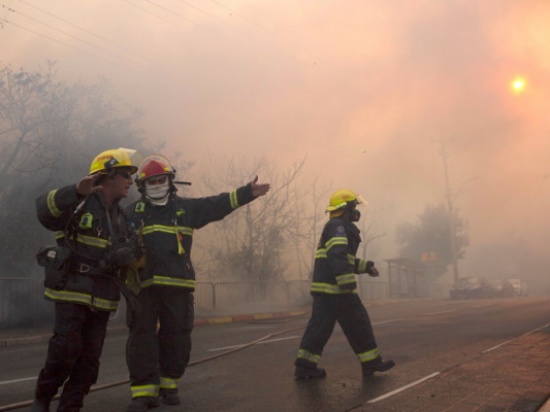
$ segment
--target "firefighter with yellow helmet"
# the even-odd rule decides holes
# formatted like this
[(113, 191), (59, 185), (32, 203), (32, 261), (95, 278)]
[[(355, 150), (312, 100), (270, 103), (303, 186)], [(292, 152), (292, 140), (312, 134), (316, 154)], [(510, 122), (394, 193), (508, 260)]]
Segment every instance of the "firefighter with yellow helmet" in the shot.
[(182, 377), (190, 359), (191, 347), (191, 336), (194, 320), (194, 305), (195, 273), (191, 260), (191, 253), (194, 231), (212, 222), (221, 220), (238, 208), (249, 203), (268, 192), (270, 185), (257, 183), (258, 177), (249, 183), (230, 192), (202, 198), (184, 198), (176, 195), (175, 177), (176, 171), (164, 156), (156, 154), (145, 158), (138, 169), (136, 183), (142, 195), (140, 200), (128, 206), (127, 213), (131, 223), (142, 239), (145, 250), (145, 264), (139, 271), (141, 288), (137, 297), (142, 310), (138, 313), (130, 309), (128, 313), (129, 335), (127, 345), (127, 364), (129, 369), (132, 400), (127, 409), (128, 412), (141, 412), (159, 406), (159, 400), (168, 405), (179, 405), (178, 381)]
[(329, 205), (326, 210), (329, 214), (329, 219), (324, 228), (316, 251), (311, 291), (313, 301), (311, 317), (302, 338), (295, 362), (295, 379), (325, 378), (327, 372), (318, 366), (323, 350), (331, 335), (337, 321), (340, 325), (360, 363), (364, 377), (370, 376), (375, 372), (387, 371), (395, 365), (392, 360), (383, 360), (380, 355), (373, 332), (369, 316), (356, 291), (356, 283), (355, 274), (366, 273), (373, 277), (380, 276), (373, 262), (357, 258), (356, 253), (361, 242), (360, 231), (354, 223), (360, 220), (360, 211), (356, 208), (358, 204), (363, 203), (362, 199), (351, 190), (339, 190), (332, 194)]
[(54, 334), (50, 340), (46, 362), (38, 377), (31, 412), (49, 412), (49, 405), (59, 388), (63, 386), (57, 411), (78, 411), (82, 408), (85, 395), (97, 380), (100, 358), (110, 313), (117, 310), (121, 288), (127, 292), (121, 279), (122, 272), (139, 257), (139, 248), (118, 202), (128, 195), (128, 190), (133, 183), (132, 176), (137, 170), (138, 153), (132, 149), (119, 148), (102, 152), (93, 159), (88, 174), (77, 183), (49, 191), (36, 199), (36, 210), (39, 221), (47, 229), (56, 232), (57, 245), (42, 248), (37, 255), (38, 262), (45, 270), (45, 297), (55, 303), (55, 315)]

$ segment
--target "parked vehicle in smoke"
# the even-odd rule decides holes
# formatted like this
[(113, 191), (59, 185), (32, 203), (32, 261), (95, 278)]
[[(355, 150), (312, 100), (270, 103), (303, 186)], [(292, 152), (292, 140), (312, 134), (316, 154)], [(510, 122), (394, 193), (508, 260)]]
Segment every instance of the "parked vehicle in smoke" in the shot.
[(487, 298), (494, 297), (494, 293), (493, 289), (489, 283), (485, 278), (477, 276), (465, 277), (461, 278), (454, 284), (452, 286), (450, 290), (450, 295), (451, 299), (482, 298)]
[(490, 281), (490, 284), (493, 289), (493, 293), (495, 297), (515, 297), (515, 290), (513, 285), (506, 279), (498, 279)]
[(526, 283), (517, 278), (508, 278), (510, 279), (505, 279), (513, 286), (514, 290), (515, 291), (514, 296), (526, 296), (527, 294), (527, 287)]

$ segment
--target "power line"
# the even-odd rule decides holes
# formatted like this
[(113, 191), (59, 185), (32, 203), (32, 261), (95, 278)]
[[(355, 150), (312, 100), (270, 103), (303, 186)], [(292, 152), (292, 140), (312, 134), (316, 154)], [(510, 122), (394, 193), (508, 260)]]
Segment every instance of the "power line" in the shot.
[[(150, 76), (149, 68), (123, 57), (120, 55), (72, 34), (59, 29), (41, 21), (33, 17), (20, 12), (12, 8), (8, 8), (10, 12), (15, 13), (55, 31), (88, 45), (122, 61), (119, 62), (111, 59), (105, 58), (97, 54), (85, 50), (34, 30), (16, 23), (12, 20), (4, 19), (4, 22), (34, 34), (56, 42), (64, 46), (80, 52), (92, 57), (109, 63), (124, 69), (138, 74)], [(76, 25), (71, 23), (41, 9), (37, 9), (72, 26), (89, 33), (96, 37), (109, 42), (109, 39), (103, 39), (99, 36), (87, 30), (81, 28)], [(154, 68), (162, 72), (168, 73), (175, 77), (176, 73), (167, 68), (162, 67), (155, 63)], [(22, 0), (20, 1), (32, 7), (36, 7)], [(1, 7), (7, 7), (3, 4), (0, 4)], [(112, 42), (110, 44), (116, 44)]]
[[(0, 20), (0, 24), (4, 22), (8, 13), (14, 11), (10, 6), (6, 6), (2, 5), (2, 9), (3, 7), (5, 10), (4, 16)], [(10, 0), (10, 5), (12, 2), (12, 0)], [(2, 27), (3, 29), (3, 26)]]
[(152, 5), (164, 10), (173, 15), (181, 19), (186, 20), (192, 23), (196, 24), (196, 22), (177, 13), (172, 10), (167, 8), (167, 7), (157, 4), (150, 0), (145, 0), (149, 3), (152, 4)]
[[(183, 31), (181, 26), (163, 17), (162, 16), (128, 0), (123, 0), (127, 3), (141, 10), (141, 11), (167, 23), (173, 26), (185, 34), (189, 34)], [(149, 0), (147, 0), (150, 4), (163, 10), (183, 20), (191, 23), (197, 26), (201, 26), (196, 22), (183, 16), (174, 11), (163, 6), (157, 4)], [(216, 34), (223, 37), (224, 36), (216, 31)], [(244, 59), (250, 60), (245, 57)]]
[[(181, 27), (171, 21), (166, 19), (158, 14), (154, 13), (147, 9), (137, 4), (133, 3), (128, 0), (122, 0), (129, 4), (139, 9), (148, 14), (152, 15), (161, 20), (169, 24), (178, 28), (179, 29), (181, 29)], [(161, 6), (156, 6), (159, 7)]]
[(236, 12), (223, 4), (215, 0), (211, 0), (213, 3), (235, 15), (247, 22), (258, 28), (283, 41), (300, 51), (304, 52), (312, 57), (317, 61), (327, 64), (329, 63), (323, 61), (317, 56), (300, 46), (282, 36), (276, 32), (265, 27), (248, 18), (241, 14)]
[(109, 39), (103, 37), (91, 31), (72, 23), (69, 21), (53, 14), (41, 8), (31, 4), (24, 0), (18, 0), (28, 6), (33, 8), (58, 20), (63, 22), (77, 29), (89, 34), (94, 37), (101, 40), (122, 50), (129, 51), (147, 60), (156, 65), (156, 62), (147, 56), (127, 47), (121, 45)]
[[(197, 11), (230, 28), (247, 36), (251, 37), (265, 45), (265, 42), (252, 36), (248, 33), (235, 27), (196, 7), (182, 0), (178, 0), (183, 4)], [(339, 153), (344, 156), (348, 157), (360, 163), (364, 161), (358, 157), (344, 151), (340, 149), (332, 148), (315, 140), (305, 136), (301, 136), (305, 140), (307, 140), (316, 145), (324, 148), (334, 153)], [(175, 16), (198, 25), (199, 24), (188, 18), (185, 18), (178, 13), (170, 9), (160, 5), (150, 0), (145, 0), (149, 3)], [(257, 112), (256, 114), (255, 113), (256, 118), (268, 123), (273, 124), (272, 120), (263, 115), (259, 117)], [(238, 110), (232, 106), (231, 111), (239, 113), (245, 117), (249, 117), (244, 111)], [(159, 16), (149, 12), (141, 7), (129, 2), (128, 0), (124, 0), (131, 4), (141, 8), (145, 11), (160, 18)], [(276, 33), (272, 32), (271, 34), (284, 40), (288, 43), (292, 44), (287, 40), (277, 35)], [(293, 46), (300, 50), (299, 46), (293, 45)], [(306, 52), (312, 56), (312, 54), (304, 50), (301, 50)], [(276, 47), (275, 50), (280, 51)], [(269, 30), (264, 29), (265, 30), (269, 32)], [(269, 46), (274, 48), (273, 46), (269, 45)]]
[[(19, 28), (40, 36), (56, 42), (62, 45), (86, 54), (93, 57), (98, 58), (109, 63), (134, 71), (132, 62), (126, 61), (130, 66), (123, 67), (115, 61), (108, 59), (61, 41), (49, 36), (18, 24), (11, 20), (5, 19), (5, 22)], [(10, 12), (15, 13), (35, 22), (43, 25), (53, 30), (75, 39), (102, 51), (110, 55), (113, 55), (122, 60), (126, 60), (119, 56), (101, 47), (80, 38), (69, 33), (65, 32), (39, 20), (25, 14), (17, 11), (14, 9), (9, 9)], [(0, 4), (3, 7), (7, 7), (3, 4)]]
[(83, 39), (59, 29), (32, 17), (18, 11), (17, 14), (22, 16), (37, 23), (41, 24), (51, 29), (74, 39), (82, 42), (88, 45), (115, 57), (120, 57), (112, 52)]
[[(120, 66), (117, 62), (110, 60), (89, 52), (81, 48), (72, 45), (18, 24), (11, 21), (5, 20), (5, 22), (21, 29), (55, 42), (95, 58)], [(85, 29), (31, 4), (24, 0), (18, 0), (23, 3), (76, 28), (110, 44), (125, 50), (126, 48), (94, 33)], [(54, 30), (98, 49), (110, 55), (115, 55), (108, 50), (82, 39), (76, 36), (58, 29), (25, 14), (18, 12), (20, 15)], [(128, 0), (124, 0), (129, 4), (163, 21), (176, 27), (181, 30), (180, 26), (165, 18), (143, 7)], [(225, 25), (249, 37), (254, 37), (244, 31), (224, 22), (208, 13), (180, 0), (181, 3), (196, 10)], [(160, 5), (150, 0), (147, 0), (150, 4), (163, 10), (181, 19), (197, 25), (199, 24), (190, 19), (183, 16), (175, 11)], [(301, 137), (319, 146), (323, 146), (330, 151), (334, 151), (335, 149), (307, 137), (303, 136)], [(6, 13), (16, 13), (16, 10), (3, 4), (0, 4), (6, 11)], [(340, 149), (340, 153), (360, 162), (360, 159), (348, 153), (344, 153)], [(231, 111), (237, 111), (246, 117), (250, 117), (245, 111), (237, 110), (234, 106)], [(265, 121), (274, 122), (263, 114), (259, 118)], [(269, 32), (270, 31), (255, 24), (257, 26)], [(281, 37), (273, 32), (272, 34), (278, 37)], [(266, 43), (261, 40), (255, 38), (255, 40)], [(259, 113), (255, 113), (257, 118)], [(121, 57), (115, 54), (117, 58)], [(216, 3), (223, 7), (220, 3)], [(125, 61), (129, 64), (133, 63)], [(294, 45), (294, 47), (300, 48)]]
[(92, 57), (98, 58), (105, 61), (114, 64), (118, 64), (112, 61), (93, 54), (77, 47), (71, 45), (58, 40), (28, 28), (22, 26), (12, 21), (6, 20), (4, 21), (9, 24), (29, 32), (42, 37), (46, 38), (62, 45), (78, 51), (88, 55)]
[[(210, 32), (222, 37), (223, 38), (227, 38), (227, 36), (217, 31), (212, 30), (212, 29), (193, 20), (183, 16), (175, 11), (152, 1), (153, 0), (145, 0), (150, 4), (172, 15), (183, 20), (191, 23), (197, 27), (201, 27)], [(224, 25), (249, 37), (253, 37), (249, 34), (238, 29), (193, 6), (189, 5), (188, 6), (204, 14), (218, 22)], [(181, 27), (144, 8), (127, 0), (124, 0), (132, 5), (141, 9), (147, 13), (152, 15), (164, 21), (176, 26), (179, 30)], [(254, 50), (253, 53), (258, 55), (262, 55), (267, 56), (262, 52), (257, 51), (259, 50)], [(264, 46), (266, 45), (272, 48), (274, 47), (267, 44), (257, 39), (253, 39), (261, 42)], [(275, 49), (276, 51), (281, 52), (280, 50)], [(246, 59), (249, 61), (251, 59)]]
[[(201, 13), (222, 24), (246, 36), (251, 38), (256, 41), (264, 45), (266, 45), (272, 49), (280, 53), (287, 55), (289, 54), (271, 44), (264, 41), (255, 36), (251, 35), (250, 33), (236, 27), (220, 19), (205, 11), (182, 0), (179, 0), (180, 2), (189, 7), (200, 12)], [(291, 53), (290, 57), (295, 58)], [(151, 0), (146, 0), (149, 1)]]

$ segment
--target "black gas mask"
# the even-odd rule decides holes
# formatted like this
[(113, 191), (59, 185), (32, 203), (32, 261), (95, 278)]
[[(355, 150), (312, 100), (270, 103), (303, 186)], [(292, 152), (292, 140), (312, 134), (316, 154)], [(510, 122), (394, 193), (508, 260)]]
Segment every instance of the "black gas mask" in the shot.
[(358, 222), (360, 219), (361, 215), (360, 211), (356, 209), (356, 207), (357, 203), (353, 202), (354, 203), (348, 203), (348, 208), (349, 218), (351, 222)]

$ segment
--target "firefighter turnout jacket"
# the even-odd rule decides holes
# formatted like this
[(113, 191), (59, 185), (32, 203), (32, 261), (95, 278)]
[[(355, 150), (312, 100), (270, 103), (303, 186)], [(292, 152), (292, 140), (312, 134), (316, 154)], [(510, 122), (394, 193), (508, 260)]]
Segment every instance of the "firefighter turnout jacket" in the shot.
[(301, 341), (295, 363), (296, 367), (315, 368), (320, 361), (323, 350), (334, 328), (335, 323), (338, 322), (362, 366), (369, 367), (380, 360), (380, 356), (368, 314), (356, 291), (355, 274), (367, 273), (368, 261), (356, 258), (356, 254), (361, 241), (360, 232), (356, 225), (348, 220), (337, 217), (333, 217), (325, 224), (316, 253), (311, 293), (313, 297), (312, 315), (309, 321)]
[(191, 251), (194, 231), (212, 222), (221, 220), (236, 209), (254, 200), (251, 183), (230, 192), (203, 198), (184, 198), (171, 194), (167, 206), (156, 206), (152, 204), (143, 196), (141, 200), (128, 206), (127, 211), (132, 228), (139, 233), (145, 248), (145, 265), (140, 270), (141, 289), (152, 285), (180, 287), (194, 292), (195, 286), (195, 273), (191, 260)]
[[(104, 205), (102, 194), (98, 191), (84, 198), (78, 195), (75, 184), (58, 189), (52, 190), (36, 199), (36, 210), (39, 221), (45, 228), (56, 232), (57, 245), (69, 251), (69, 256), (61, 271), (53, 272), (46, 269), (45, 290), (45, 298), (56, 302), (86, 305), (93, 310), (116, 311), (121, 294), (117, 285), (119, 270), (116, 266), (106, 263), (109, 249), (112, 245), (128, 241), (131, 234), (124, 212), (117, 202), (108, 208)], [(51, 276), (58, 278), (52, 281)]]
[(356, 258), (356, 254), (361, 241), (360, 232), (356, 225), (349, 221), (338, 217), (334, 217), (329, 220), (324, 228), (316, 251), (313, 278), (311, 289), (311, 294), (341, 294), (356, 293), (356, 285), (355, 274), (367, 273), (367, 260), (360, 259)]

